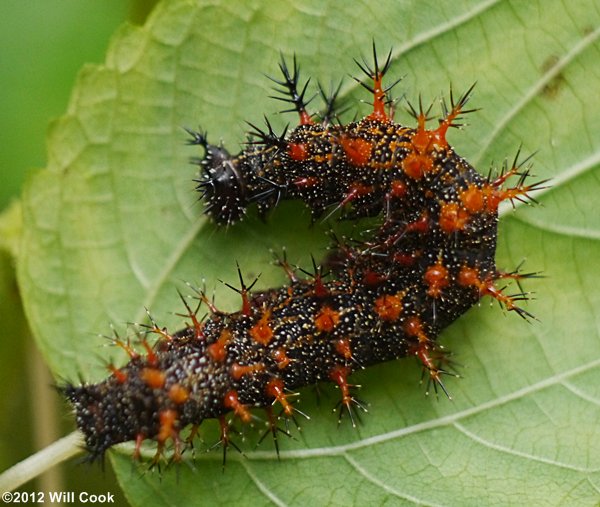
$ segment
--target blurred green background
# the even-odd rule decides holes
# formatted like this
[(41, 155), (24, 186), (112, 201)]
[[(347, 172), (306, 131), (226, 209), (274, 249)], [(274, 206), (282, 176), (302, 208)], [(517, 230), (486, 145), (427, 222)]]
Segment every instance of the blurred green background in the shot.
[[(157, 1), (150, 0), (1, 0), (0, 5), (0, 127), (2, 142), (0, 153), (0, 213), (17, 201), (26, 178), (46, 162), (45, 135), (48, 123), (66, 110), (70, 93), (79, 69), (86, 63), (102, 63), (112, 34), (122, 22), (141, 24)], [(0, 371), (0, 472), (8, 468), (73, 429), (66, 407), (50, 387), (53, 381), (36, 351), (23, 317), (10, 250), (6, 248), (8, 232), (3, 228), (0, 232), (0, 354), (3, 362)], [(125, 503), (107, 465), (105, 477), (87, 473), (87, 466), (69, 462), (21, 488), (30, 491), (75, 490), (93, 493), (114, 492), (117, 506)], [(14, 207), (10, 223), (18, 226), (18, 210)]]

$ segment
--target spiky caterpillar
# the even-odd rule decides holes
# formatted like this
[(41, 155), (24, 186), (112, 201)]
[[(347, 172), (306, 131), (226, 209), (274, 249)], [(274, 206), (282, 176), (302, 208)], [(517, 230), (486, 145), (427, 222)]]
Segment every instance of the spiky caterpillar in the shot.
[[(229, 444), (230, 412), (244, 423), (251, 422), (253, 406), (266, 409), (268, 423), (276, 441), (278, 417), (294, 418), (295, 407), (290, 396), (296, 389), (322, 381), (332, 381), (341, 388), (340, 416), (346, 411), (354, 425), (356, 410), (365, 408), (355, 396), (349, 378), (355, 370), (374, 364), (408, 356), (417, 356), (434, 387), (447, 392), (443, 382), (445, 353), (437, 344), (438, 333), (487, 294), (524, 318), (531, 316), (516, 304), (525, 294), (507, 295), (494, 284), (499, 279), (521, 279), (532, 274), (499, 271), (495, 264), (498, 206), (503, 200), (527, 200), (540, 183), (526, 185), (527, 172), (516, 162), (495, 179), (485, 178), (455, 152), (445, 139), (448, 129), (457, 125), (471, 90), (449, 105), (435, 130), (426, 128), (427, 112), (411, 109), (418, 123), (415, 129), (394, 123), (382, 80), (391, 58), (380, 68), (374, 51), (374, 68), (359, 64), (373, 82), (373, 113), (349, 125), (333, 124), (335, 95), (329, 98), (323, 120), (317, 123), (306, 110), (305, 87), (299, 92), (296, 62), (291, 73), (282, 60), (283, 81), (278, 81), (301, 121), (288, 135), (276, 135), (268, 123), (264, 131), (255, 128), (254, 137), (243, 151), (233, 157), (222, 147), (210, 145), (204, 135), (193, 131), (191, 143), (205, 148), (198, 185), (206, 205), (206, 213), (219, 224), (230, 224), (244, 217), (248, 205), (255, 202), (263, 215), (283, 199), (303, 200), (316, 218), (329, 209), (343, 209), (349, 219), (378, 215), (379, 224), (365, 241), (336, 242), (331, 255), (306, 278), (299, 277), (284, 259), (280, 263), (290, 278), (288, 285), (257, 293), (240, 278), (241, 309), (234, 313), (222, 313), (201, 293), (200, 298), (208, 307), (208, 316), (200, 320), (186, 303), (190, 325), (173, 334), (153, 323), (148, 329), (161, 337), (153, 348), (143, 341), (147, 354), (140, 355), (118, 340), (131, 359), (122, 369), (111, 366), (112, 375), (96, 385), (64, 386), (92, 458), (100, 457), (114, 444), (135, 439), (137, 456), (143, 439), (158, 441), (157, 461), (167, 441), (174, 442), (174, 457), (179, 460), (184, 443), (179, 431), (191, 424), (194, 432), (204, 419), (219, 418), (224, 451)], [(516, 186), (505, 189), (506, 179), (517, 174)], [(281, 407), (278, 416), (271, 409), (275, 402)]]

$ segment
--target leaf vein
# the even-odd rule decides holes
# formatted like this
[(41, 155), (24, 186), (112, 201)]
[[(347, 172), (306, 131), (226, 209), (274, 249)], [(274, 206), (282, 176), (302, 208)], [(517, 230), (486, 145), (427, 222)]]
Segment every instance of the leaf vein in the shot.
[(565, 380), (562, 384), (565, 388), (580, 398), (588, 402), (600, 407), (600, 400), (582, 391), (577, 387), (571, 383)]
[(479, 166), (485, 154), (500, 133), (521, 110), (538, 95), (542, 92), (545, 87), (570, 63), (589, 46), (595, 42), (600, 36), (600, 27), (599, 27), (584, 37), (568, 51), (564, 57), (557, 62), (557, 64), (550, 69), (537, 80), (533, 84), (516, 104), (497, 122), (495, 127), (491, 132), (487, 139), (482, 141), (479, 153), (473, 157), (473, 166)]
[(456, 429), (475, 442), (484, 446), (492, 450), (518, 457), (546, 464), (560, 468), (583, 473), (590, 473), (600, 471), (600, 468), (591, 469), (568, 464), (516, 450), (495, 443), (485, 439), (467, 429), (466, 427), (456, 421), (453, 425)]
[[(456, 29), (494, 6), (503, 0), (487, 0), (480, 3), (471, 9), (450, 19), (445, 23), (440, 24), (419, 34), (396, 49), (392, 49), (392, 60), (396, 60), (406, 53), (446, 33)], [(343, 90), (339, 95), (341, 97), (348, 95), (351, 91), (359, 86), (353, 79), (352, 82), (347, 86)]]
[(261, 481), (248, 464), (247, 460), (241, 459), (240, 462), (248, 475), (262, 494), (271, 501), (271, 502), (279, 507), (287, 507), (287, 504), (278, 497)]
[(183, 255), (190, 247), (200, 230), (207, 222), (199, 219), (194, 223), (192, 223), (190, 228), (177, 244), (165, 262), (162, 269), (152, 281), (145, 292), (145, 297), (138, 311), (134, 322), (142, 322), (146, 316), (146, 308), (151, 308), (161, 288)]
[(414, 503), (414, 504), (419, 505), (433, 507), (437, 507), (441, 505), (433, 503), (418, 499), (418, 498), (408, 494), (400, 492), (386, 484), (372, 475), (356, 460), (346, 453), (343, 453), (344, 459), (361, 475), (370, 482), (387, 492), (395, 496)]

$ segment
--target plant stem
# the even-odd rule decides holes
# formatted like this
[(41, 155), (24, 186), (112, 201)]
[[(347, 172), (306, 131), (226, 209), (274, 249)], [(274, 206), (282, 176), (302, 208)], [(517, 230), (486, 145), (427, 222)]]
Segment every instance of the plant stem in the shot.
[(81, 448), (83, 441), (81, 433), (75, 431), (15, 465), (9, 469), (0, 474), (0, 492), (9, 491), (13, 490), (59, 463), (81, 452)]

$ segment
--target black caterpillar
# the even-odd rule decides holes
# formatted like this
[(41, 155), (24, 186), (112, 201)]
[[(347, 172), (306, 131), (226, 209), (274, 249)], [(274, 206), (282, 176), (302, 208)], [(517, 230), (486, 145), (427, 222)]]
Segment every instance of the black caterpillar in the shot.
[[(505, 200), (533, 201), (530, 194), (544, 183), (525, 184), (530, 171), (516, 160), (496, 178), (482, 176), (450, 147), (445, 136), (450, 127), (458, 127), (472, 88), (455, 101), (452, 93), (436, 129), (426, 128), (428, 110), (408, 106), (418, 125), (413, 129), (392, 121), (393, 102), (381, 81), (390, 64), (391, 53), (381, 68), (374, 50), (374, 66), (356, 62), (374, 84), (361, 84), (373, 94), (373, 112), (362, 120), (344, 125), (338, 122), (335, 106), (337, 92), (325, 97), (326, 107), (318, 122), (307, 112), (306, 85), (300, 89), (295, 58), (291, 72), (283, 59), (279, 65), (284, 78), (276, 83), (300, 118), (300, 124), (289, 133), (276, 134), (268, 122), (264, 130), (255, 127), (247, 147), (233, 157), (222, 147), (209, 144), (205, 134), (190, 131), (191, 143), (206, 150), (196, 182), (205, 204), (205, 213), (219, 224), (230, 224), (243, 218), (249, 205), (255, 203), (263, 216), (285, 198), (304, 201), (316, 219), (327, 211), (341, 209), (345, 218), (377, 217), (378, 223), (366, 240), (336, 241), (324, 262), (302, 278), (284, 259), (279, 262), (289, 277), (288, 285), (256, 293), (240, 278), (241, 309), (235, 313), (222, 313), (201, 293), (209, 314), (200, 320), (185, 302), (191, 324), (174, 334), (152, 323), (148, 329), (160, 337), (142, 356), (117, 339), (131, 359), (123, 368), (110, 367), (112, 375), (98, 384), (63, 387), (64, 393), (72, 403), (91, 458), (100, 458), (111, 445), (135, 439), (137, 457), (143, 440), (151, 439), (159, 443), (155, 461), (159, 459), (168, 440), (172, 441), (176, 460), (203, 420), (218, 418), (224, 452), (231, 443), (229, 431), (234, 417), (246, 424), (253, 419), (251, 408), (263, 408), (277, 445), (278, 418), (295, 418), (297, 409), (291, 395), (299, 388), (323, 381), (332, 381), (340, 388), (339, 416), (346, 412), (353, 423), (363, 403), (355, 397), (349, 378), (354, 371), (378, 363), (408, 356), (417, 357), (434, 388), (448, 394), (441, 377), (449, 372), (445, 351), (435, 342), (440, 332), (487, 294), (525, 319), (532, 316), (517, 303), (528, 298), (524, 292), (508, 295), (494, 282), (529, 278), (536, 274), (500, 271), (495, 263), (499, 203)], [(191, 436), (184, 442), (179, 432), (191, 424)], [(507, 178), (518, 177), (514, 187), (504, 187)]]

